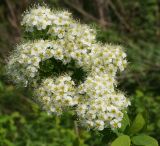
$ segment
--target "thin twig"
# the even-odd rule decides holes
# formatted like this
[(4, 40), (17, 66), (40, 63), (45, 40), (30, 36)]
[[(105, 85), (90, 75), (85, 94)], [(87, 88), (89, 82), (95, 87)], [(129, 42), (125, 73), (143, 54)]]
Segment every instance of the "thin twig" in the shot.
[(8, 20), (12, 26), (13, 27), (17, 30), (18, 34), (20, 34), (18, 25), (17, 18), (14, 11), (13, 5), (11, 4), (10, 0), (7, 0), (5, 1), (10, 13), (11, 17), (8, 16)]
[(98, 9), (97, 7), (99, 14), (100, 20), (99, 20), (102, 26), (106, 26), (107, 24), (107, 22), (105, 20), (104, 7), (104, 0), (96, 0), (97, 5)]
[(117, 10), (115, 6), (112, 2), (113, 1), (109, 0), (109, 4), (112, 9), (113, 10), (115, 14), (118, 18), (128, 31), (131, 31), (131, 29), (127, 22), (126, 21), (120, 14)]
[[(79, 6), (76, 5), (72, 2), (67, 1), (69, 0), (64, 0), (65, 3), (70, 7), (74, 9), (78, 12), (84, 16), (85, 16), (85, 18), (89, 19), (96, 22), (97, 23), (101, 26), (104, 27), (104, 26), (99, 19), (98, 19), (89, 13), (87, 12)], [(108, 24), (107, 22), (107, 25), (111, 25), (112, 24)], [(106, 22), (104, 23), (106, 24)]]
[(75, 132), (78, 138), (79, 138), (79, 131), (77, 121), (74, 121), (74, 126)]
[(126, 13), (123, 5), (121, 1), (122, 0), (117, 0), (117, 3), (119, 7), (122, 14), (125, 15)]
[(65, 0), (65, 3), (69, 6), (76, 10), (83, 15), (92, 20), (98, 22), (98, 19), (96, 18), (92, 15), (88, 13), (82, 9), (78, 6), (73, 4), (74, 3), (71, 3), (67, 0)]

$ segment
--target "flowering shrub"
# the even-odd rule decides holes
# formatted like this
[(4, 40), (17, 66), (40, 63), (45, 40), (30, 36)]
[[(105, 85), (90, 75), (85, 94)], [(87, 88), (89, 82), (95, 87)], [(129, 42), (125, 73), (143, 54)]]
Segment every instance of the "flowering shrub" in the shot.
[(47, 112), (61, 115), (65, 109), (74, 111), (82, 125), (90, 129), (102, 130), (107, 127), (114, 129), (121, 127), (121, 122), (126, 109), (130, 103), (123, 93), (116, 89), (117, 82), (116, 81), (116, 75), (118, 71), (123, 71), (127, 64), (126, 55), (121, 46), (106, 44), (104, 45), (96, 41), (96, 34), (95, 30), (88, 26), (80, 23), (74, 19), (68, 11), (54, 11), (45, 6), (35, 6), (35, 7), (25, 12), (21, 23), (25, 30), (27, 36), (34, 36), (30, 38), (28, 37), (22, 43), (18, 45), (14, 51), (10, 56), (8, 64), (8, 73), (15, 83), (33, 88), (35, 97), (37, 101)]

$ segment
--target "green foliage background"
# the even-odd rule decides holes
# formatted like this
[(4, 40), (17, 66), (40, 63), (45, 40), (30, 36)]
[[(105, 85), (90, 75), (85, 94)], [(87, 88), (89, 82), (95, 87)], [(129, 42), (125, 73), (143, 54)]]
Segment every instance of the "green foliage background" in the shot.
[[(129, 109), (129, 116), (132, 121), (138, 113), (141, 113), (145, 119), (145, 126), (141, 129), (140, 133), (148, 134), (160, 141), (160, 91), (160, 40), (160, 19), (159, 0), (154, 0), (144, 1), (136, 0), (132, 1), (128, 0), (124, 0), (121, 6), (120, 5), (119, 0), (112, 0), (115, 8), (111, 7), (108, 8), (107, 21), (112, 24), (104, 27), (95, 21), (85, 16), (72, 6), (68, 4), (66, 0), (46, 0), (45, 2), (54, 8), (66, 8), (73, 12), (74, 16), (82, 22), (92, 25), (97, 29), (97, 40), (98, 40), (104, 43), (110, 42), (108, 43), (122, 44), (125, 48), (128, 55), (128, 60), (129, 62), (128, 69), (119, 76), (119, 88), (125, 91), (129, 98), (131, 99), (132, 105)], [(75, 123), (72, 118), (71, 113), (67, 113), (62, 117), (56, 117), (53, 115), (49, 115), (41, 110), (33, 100), (32, 97), (31, 92), (26, 89), (21, 89), (12, 84), (5, 75), (5, 64), (9, 53), (20, 40), (21, 35), (21, 31), (19, 23), (21, 18), (20, 15), (28, 6), (39, 1), (23, 0), (1, 0), (0, 3), (0, 78), (0, 146), (79, 146), (107, 146), (108, 142), (115, 138), (115, 134), (107, 129), (102, 132), (88, 131), (80, 127), (79, 126), (78, 133), (75, 127)], [(92, 0), (82, 0), (83, 6), (83, 11), (84, 11), (98, 19), (99, 17), (95, 4)], [(116, 10), (126, 23), (128, 27), (126, 28), (123, 21), (122, 22), (116, 14)], [(68, 0), (72, 5), (75, 1)]]

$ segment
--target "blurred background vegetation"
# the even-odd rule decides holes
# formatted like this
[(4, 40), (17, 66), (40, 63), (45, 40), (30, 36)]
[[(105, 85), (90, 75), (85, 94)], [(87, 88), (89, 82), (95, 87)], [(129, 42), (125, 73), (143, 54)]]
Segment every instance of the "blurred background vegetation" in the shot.
[(73, 13), (75, 18), (79, 19), (83, 23), (87, 23), (93, 26), (97, 29), (97, 40), (106, 43), (111, 43), (123, 45), (128, 55), (128, 60), (129, 62), (128, 69), (119, 76), (119, 88), (125, 91), (127, 96), (131, 99), (132, 105), (129, 110), (129, 115), (131, 119), (134, 118), (137, 113), (142, 113), (147, 120), (147, 125), (143, 132), (151, 135), (160, 141), (160, 70), (160, 0), (133, 0), (135, 1), (127, 0), (43, 0), (1, 0), (0, 3), (0, 146), (77, 146), (77, 138), (80, 138), (81, 146), (105, 146), (109, 139), (101, 133), (90, 131), (80, 128), (77, 131), (73, 120), (69, 112), (62, 117), (57, 117), (47, 114), (40, 109), (32, 99), (31, 92), (26, 89), (17, 88), (9, 81), (5, 75), (5, 65), (9, 53), (20, 40), (22, 35), (20, 25), (21, 15), (27, 8), (35, 3), (42, 3), (44, 2), (52, 8), (63, 9), (68, 9)]

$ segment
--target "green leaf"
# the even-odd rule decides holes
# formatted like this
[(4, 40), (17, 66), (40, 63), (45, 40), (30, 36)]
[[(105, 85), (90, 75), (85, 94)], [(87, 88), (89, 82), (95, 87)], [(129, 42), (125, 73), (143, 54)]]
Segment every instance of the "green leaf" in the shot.
[(134, 136), (132, 139), (133, 144), (137, 145), (146, 146), (158, 146), (158, 144), (157, 140), (152, 137), (145, 135), (137, 135), (139, 136)]
[(145, 125), (145, 121), (142, 115), (143, 114), (138, 114), (134, 120), (129, 130), (129, 131), (131, 134), (135, 134), (141, 130), (142, 130), (142, 129), (144, 126)]
[(123, 119), (122, 119), (121, 123), (122, 125), (120, 129), (118, 129), (122, 132), (124, 132), (124, 131), (129, 124), (130, 126), (130, 121), (128, 116), (127, 113), (124, 113)]
[(112, 146), (130, 146), (131, 143), (130, 138), (130, 137), (126, 135), (121, 135), (123, 136), (120, 136), (116, 139), (115, 139), (111, 145)]

